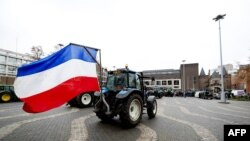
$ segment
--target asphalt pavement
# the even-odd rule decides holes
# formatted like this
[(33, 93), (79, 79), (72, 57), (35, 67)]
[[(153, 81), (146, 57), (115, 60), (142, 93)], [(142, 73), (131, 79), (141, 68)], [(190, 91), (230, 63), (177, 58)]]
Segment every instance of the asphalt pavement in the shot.
[(93, 141), (156, 141), (156, 140), (163, 141), (223, 141), (223, 128), (225, 124), (233, 125), (250, 124), (250, 102), (242, 101), (228, 101), (230, 104), (225, 104), (219, 103), (219, 100), (207, 100), (190, 97), (185, 98), (181, 97), (165, 97), (157, 99), (158, 107), (156, 118), (149, 120), (145, 110), (140, 124), (134, 128), (130, 129), (124, 129), (120, 124), (119, 117), (115, 117), (110, 123), (103, 123), (94, 115), (92, 107), (80, 109), (69, 107), (65, 105), (43, 113), (33, 114), (25, 113), (22, 109), (23, 102), (5, 103), (0, 103), (0, 140), (3, 141), (80, 141), (84, 140)]

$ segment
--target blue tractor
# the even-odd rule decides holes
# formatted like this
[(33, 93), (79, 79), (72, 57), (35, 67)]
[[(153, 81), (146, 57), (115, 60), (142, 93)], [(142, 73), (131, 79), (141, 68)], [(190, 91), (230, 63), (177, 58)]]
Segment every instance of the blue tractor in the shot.
[(104, 121), (110, 121), (113, 117), (118, 116), (121, 122), (122, 126), (128, 128), (135, 127), (141, 120), (144, 108), (145, 110), (146, 108), (149, 119), (154, 118), (157, 112), (157, 102), (155, 96), (147, 96), (145, 88), (143, 81), (143, 72), (136, 72), (129, 70), (126, 66), (126, 68), (108, 72), (107, 81), (106, 86), (102, 87), (101, 92), (95, 93), (94, 96), (94, 111), (97, 117)]

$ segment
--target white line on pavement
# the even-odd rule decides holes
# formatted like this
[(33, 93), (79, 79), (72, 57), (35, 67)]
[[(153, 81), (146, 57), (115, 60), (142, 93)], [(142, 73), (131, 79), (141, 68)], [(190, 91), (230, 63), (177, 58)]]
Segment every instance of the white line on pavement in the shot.
[(14, 115), (12, 116), (0, 117), (0, 120), (4, 119), (15, 118), (17, 117), (28, 116), (32, 114), (25, 113), (23, 114)]
[(140, 130), (141, 132), (140, 136), (139, 137), (136, 141), (157, 141), (157, 133), (152, 129), (147, 126), (146, 126), (143, 124), (139, 124), (136, 128)]
[(209, 110), (203, 107), (199, 106), (199, 108), (205, 111), (218, 114), (229, 116), (231, 116), (243, 118), (250, 118), (250, 117), (243, 116), (232, 114), (225, 113), (212, 111), (213, 110)]
[(89, 118), (90, 118), (96, 114), (90, 114), (90, 115), (78, 118), (73, 120), (71, 124), (71, 132), (70, 137), (68, 141), (84, 141), (88, 139), (88, 132), (85, 124), (85, 120)]
[(200, 136), (202, 141), (218, 141), (218, 139), (207, 129), (201, 126), (191, 122), (175, 118), (176, 117), (172, 117), (165, 114), (163, 112), (160, 108), (158, 111), (159, 111), (158, 114), (163, 117), (171, 120), (176, 121), (183, 124), (187, 125), (194, 129), (194, 131), (198, 134), (196, 135)]
[(51, 115), (44, 117), (35, 118), (27, 120), (25, 120), (13, 123), (8, 125), (1, 128), (0, 129), (0, 140), (6, 136), (10, 134), (16, 129), (22, 125), (25, 124), (41, 120), (50, 119), (48, 118), (53, 118), (64, 115), (73, 113), (79, 111), (79, 109), (75, 109), (71, 110), (72, 111), (57, 114)]
[(214, 117), (210, 117), (205, 115), (195, 113), (191, 113), (188, 109), (182, 106), (180, 106), (181, 111), (184, 113), (189, 115), (196, 116), (209, 119), (222, 121), (227, 123), (234, 124), (238, 124), (235, 122), (224, 119)]
[[(84, 141), (88, 139), (88, 131), (85, 124), (85, 120), (94, 116), (94, 114), (92, 114), (90, 115), (78, 118), (72, 121), (71, 128), (71, 132), (70, 137), (68, 141)], [(156, 132), (152, 129), (148, 127), (143, 124), (139, 124), (135, 127), (141, 131), (141, 133), (139, 137), (136, 141), (157, 141), (157, 136)]]

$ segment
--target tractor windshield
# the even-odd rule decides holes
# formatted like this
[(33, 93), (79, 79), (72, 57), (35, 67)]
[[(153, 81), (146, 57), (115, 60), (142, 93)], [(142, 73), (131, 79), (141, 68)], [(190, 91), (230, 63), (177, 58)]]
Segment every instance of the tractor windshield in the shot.
[(110, 90), (115, 90), (115, 91), (123, 89), (125, 86), (126, 88), (127, 80), (127, 75), (123, 73), (118, 73), (120, 74), (110, 74), (108, 75), (107, 84), (107, 88)]

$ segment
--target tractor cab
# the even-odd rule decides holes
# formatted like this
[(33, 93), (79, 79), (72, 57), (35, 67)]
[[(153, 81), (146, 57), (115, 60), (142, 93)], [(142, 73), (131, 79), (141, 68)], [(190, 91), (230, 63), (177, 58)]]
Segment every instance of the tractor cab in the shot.
[(136, 89), (141, 90), (141, 82), (140, 78), (141, 74), (139, 73), (137, 73), (127, 69), (119, 69), (115, 71), (109, 71), (108, 74), (106, 86), (107, 89), (115, 91), (119, 91), (125, 89)]

